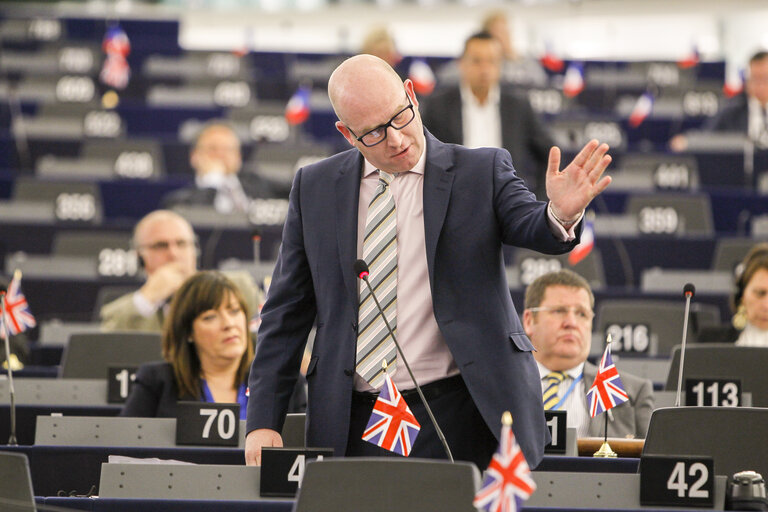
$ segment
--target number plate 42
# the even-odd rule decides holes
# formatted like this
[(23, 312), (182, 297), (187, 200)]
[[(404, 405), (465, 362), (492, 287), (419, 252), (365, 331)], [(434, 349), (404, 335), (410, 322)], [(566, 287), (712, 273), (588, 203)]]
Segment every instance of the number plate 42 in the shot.
[(712, 507), (714, 503), (714, 480), (713, 461), (712, 457), (696, 456), (642, 456), (640, 470), (640, 505), (679, 506), (689, 506)]

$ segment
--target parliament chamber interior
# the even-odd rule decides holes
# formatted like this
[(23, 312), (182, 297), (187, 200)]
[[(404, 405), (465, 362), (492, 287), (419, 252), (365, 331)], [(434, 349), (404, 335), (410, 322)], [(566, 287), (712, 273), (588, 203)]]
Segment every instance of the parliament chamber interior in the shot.
[[(667, 13), (666, 2), (603, 1), (411, 2), (300, 2), (279, 8), (269, 3), (182, 1), (0, 2), (0, 276), (5, 287), (16, 275), (37, 325), (10, 337), (12, 381), (5, 362), (0, 384), (0, 444), (14, 435), (17, 442), (0, 447), (0, 510), (264, 510), (472, 510), (486, 468), (428, 460), (331, 458), (290, 469), (288, 493), (267, 474), (269, 466), (244, 466), (245, 422), (227, 445), (180, 443), (176, 418), (118, 418), (130, 382), (122, 372), (161, 358), (159, 333), (103, 332), (101, 307), (141, 286), (146, 276), (132, 239), (135, 224), (148, 213), (165, 206), (164, 197), (196, 184), (190, 154), (197, 132), (211, 120), (225, 120), (241, 140), (242, 171), (269, 183), (273, 194), (250, 198), (245, 212), (227, 213), (199, 203), (172, 207), (195, 228), (198, 268), (247, 272), (266, 294), (281, 244), (292, 182), (297, 169), (348, 149), (327, 94), (329, 74), (347, 57), (356, 54), (365, 25), (387, 20), (400, 44), (399, 74), (414, 79), (414, 65), (426, 65), (431, 83), (418, 97), (428, 107), (431, 90), (458, 83), (447, 71), (486, 10), (506, 10), (539, 79), (518, 74), (503, 79), (529, 102), (568, 163), (591, 138), (610, 144), (612, 184), (586, 208), (580, 253), (555, 256), (504, 245), (507, 283), (518, 314), (522, 315), (526, 287), (545, 273), (569, 268), (587, 280), (595, 298), (589, 361), (599, 364), (609, 337), (616, 368), (652, 381), (655, 403), (646, 439), (608, 438), (619, 457), (593, 457), (604, 437), (577, 438), (575, 431), (563, 436), (564, 450), (551, 450), (531, 473), (536, 489), (521, 506), (527, 510), (579, 510), (692, 509), (768, 510), (763, 479), (744, 483), (744, 470), (768, 475), (768, 348), (740, 347), (717, 336), (732, 325), (732, 298), (748, 251), (768, 238), (768, 120), (764, 140), (734, 131), (708, 131), (707, 124), (740, 93), (726, 90), (732, 75), (758, 49), (768, 49), (768, 10), (761, 2), (737, 1), (729, 18), (717, 2), (682, 2)], [(126, 83), (117, 87), (103, 76), (110, 58), (104, 34), (118, 25), (129, 40)], [(681, 26), (691, 10), (691, 24), (675, 37), (629, 30), (625, 44), (599, 48), (631, 21), (634, 8), (641, 26)], [(310, 459), (323, 447), (304, 447), (305, 415), (290, 413), (283, 429), (285, 444)], [(316, 14), (320, 23), (338, 24), (337, 41), (311, 40), (324, 32), (311, 24)], [(306, 118), (292, 119), (287, 108), (302, 91)], [(431, 33), (418, 41), (418, 20), (432, 14)], [(338, 15), (343, 8), (364, 20), (351, 30)], [(669, 140), (686, 133), (687, 148), (673, 152)], [(738, 399), (728, 402), (724, 389), (738, 387)], [(556, 37), (571, 22), (585, 27)], [(695, 284), (695, 295), (686, 302), (685, 284)], [(589, 27), (605, 30), (590, 42)], [(571, 89), (571, 70), (578, 75), (576, 92)], [(304, 39), (290, 37), (308, 26)]]

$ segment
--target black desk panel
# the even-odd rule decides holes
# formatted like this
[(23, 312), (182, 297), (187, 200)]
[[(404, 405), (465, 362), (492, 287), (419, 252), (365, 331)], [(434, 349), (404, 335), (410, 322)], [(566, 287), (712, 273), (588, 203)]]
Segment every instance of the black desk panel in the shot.
[(213, 500), (209, 501), (183, 500), (135, 499), (100, 498), (95, 499), (83, 497), (78, 498), (50, 497), (36, 497), (37, 505), (44, 505), (62, 507), (77, 510), (97, 512), (219, 512), (223, 511), (232, 512), (291, 512), (294, 504), (294, 500), (274, 501), (270, 500), (248, 501), (227, 501)]

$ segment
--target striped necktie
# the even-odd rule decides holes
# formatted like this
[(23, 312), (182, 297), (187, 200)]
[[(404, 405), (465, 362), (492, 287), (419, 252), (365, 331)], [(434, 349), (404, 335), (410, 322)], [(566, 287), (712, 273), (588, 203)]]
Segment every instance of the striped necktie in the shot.
[[(397, 232), (395, 204), (390, 188), (394, 176), (379, 170), (379, 182), (373, 198), (368, 207), (363, 248), (363, 258), (369, 265), (369, 281), (384, 311), (391, 327), (396, 333), (397, 279)], [(363, 285), (360, 292), (359, 318), (356, 357), (356, 371), (375, 388), (379, 388), (385, 380), (381, 362), (385, 359), (391, 376), (396, 369), (397, 350), (393, 340), (367, 286)]]
[(555, 371), (557, 372), (551, 372), (544, 377), (548, 383), (543, 393), (543, 402), (545, 410), (550, 410), (559, 402), (558, 395), (559, 385), (568, 376), (563, 372)]

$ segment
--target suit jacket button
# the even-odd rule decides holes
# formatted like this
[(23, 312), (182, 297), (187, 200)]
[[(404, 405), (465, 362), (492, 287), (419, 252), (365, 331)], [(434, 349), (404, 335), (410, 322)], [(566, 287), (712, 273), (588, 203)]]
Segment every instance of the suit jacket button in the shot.
[(349, 377), (350, 375), (351, 377), (354, 373), (354, 371), (349, 369), (344, 369), (344, 374)]

